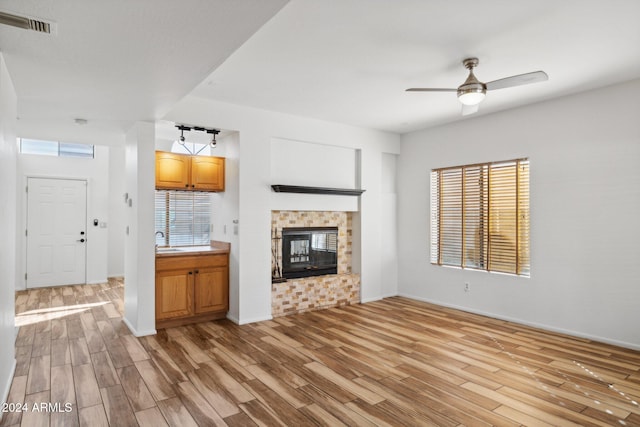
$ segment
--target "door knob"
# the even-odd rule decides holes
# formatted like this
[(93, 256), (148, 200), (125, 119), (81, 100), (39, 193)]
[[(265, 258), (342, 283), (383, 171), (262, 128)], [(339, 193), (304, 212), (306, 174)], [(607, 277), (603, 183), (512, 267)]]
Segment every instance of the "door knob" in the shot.
[(76, 241), (83, 243), (84, 241), (85, 243), (85, 239), (83, 238)]

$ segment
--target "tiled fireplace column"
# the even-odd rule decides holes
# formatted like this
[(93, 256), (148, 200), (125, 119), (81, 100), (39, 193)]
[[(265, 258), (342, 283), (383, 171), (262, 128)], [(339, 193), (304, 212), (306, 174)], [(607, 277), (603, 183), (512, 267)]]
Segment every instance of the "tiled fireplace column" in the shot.
[[(338, 227), (338, 257), (337, 274), (292, 279), (279, 283), (272, 283), (272, 316), (276, 317), (308, 311), (360, 303), (360, 275), (352, 273), (352, 216), (350, 212), (319, 211), (272, 211), (272, 235), (281, 236), (283, 227)], [(272, 261), (274, 268), (276, 261), (282, 269), (282, 251), (279, 247), (277, 260)], [(277, 240), (272, 244), (281, 244), (281, 240)]]

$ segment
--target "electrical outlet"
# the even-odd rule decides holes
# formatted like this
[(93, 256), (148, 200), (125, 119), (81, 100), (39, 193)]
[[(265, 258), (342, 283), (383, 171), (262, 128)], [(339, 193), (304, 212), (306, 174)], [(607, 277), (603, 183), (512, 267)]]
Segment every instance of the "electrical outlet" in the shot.
[(465, 282), (464, 286), (464, 290), (465, 292), (469, 292), (470, 290), (470, 286), (469, 282)]

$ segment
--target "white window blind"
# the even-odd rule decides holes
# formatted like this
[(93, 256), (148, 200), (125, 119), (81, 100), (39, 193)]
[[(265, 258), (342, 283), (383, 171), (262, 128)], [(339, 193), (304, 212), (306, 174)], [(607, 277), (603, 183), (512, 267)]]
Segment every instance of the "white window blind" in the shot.
[(431, 262), (435, 264), (477, 269), (529, 276), (530, 272), (529, 241), (529, 162), (527, 159), (471, 165), (431, 170)]
[(313, 250), (320, 251), (333, 252), (337, 252), (337, 233), (315, 233), (315, 231), (312, 235), (312, 239), (311, 246)]
[(160, 246), (194, 246), (210, 244), (210, 230), (211, 200), (210, 193), (200, 192), (170, 191), (156, 190), (155, 197), (155, 232), (161, 231), (163, 235), (156, 233), (156, 243)]

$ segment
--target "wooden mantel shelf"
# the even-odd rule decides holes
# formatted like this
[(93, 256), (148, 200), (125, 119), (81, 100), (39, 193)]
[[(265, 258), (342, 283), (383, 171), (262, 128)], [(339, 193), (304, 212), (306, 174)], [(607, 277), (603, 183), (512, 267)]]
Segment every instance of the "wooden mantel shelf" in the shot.
[(274, 192), (300, 193), (311, 194), (340, 195), (351, 196), (359, 196), (366, 190), (360, 189), (347, 189), (337, 188), (317, 187), (301, 186), (274, 184), (270, 186)]

